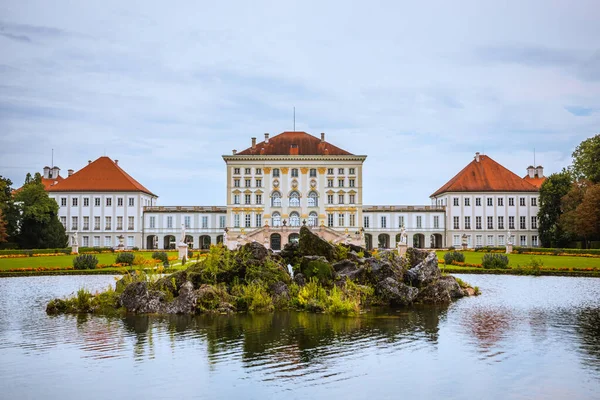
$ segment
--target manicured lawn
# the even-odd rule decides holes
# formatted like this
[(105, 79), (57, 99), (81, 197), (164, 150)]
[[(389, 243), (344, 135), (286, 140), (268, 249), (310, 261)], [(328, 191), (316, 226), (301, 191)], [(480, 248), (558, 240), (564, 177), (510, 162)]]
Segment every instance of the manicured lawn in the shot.
[[(72, 267), (72, 259), (77, 256), (69, 255), (65, 255), (63, 256), (47, 256), (35, 257), (13, 258), (8, 258), (0, 259), (0, 271), (5, 271), (10, 269), (27, 268), (52, 267)], [(114, 264), (117, 254), (111, 253), (94, 254), (99, 259), (98, 263), (106, 265)], [(150, 259), (152, 255), (152, 252), (136, 252), (135, 255), (142, 255), (145, 259)], [(177, 252), (168, 252), (168, 256), (177, 256)]]
[[(537, 255), (519, 254), (508, 254), (509, 266), (514, 268), (519, 265), (524, 266), (530, 264), (532, 257), (543, 262), (545, 268), (595, 268), (600, 269), (600, 258), (592, 258), (569, 256)], [(469, 264), (481, 264), (484, 252), (462, 252), (465, 256), (465, 262)], [(437, 253), (438, 259), (443, 259), (444, 255), (447, 251), (438, 251)]]

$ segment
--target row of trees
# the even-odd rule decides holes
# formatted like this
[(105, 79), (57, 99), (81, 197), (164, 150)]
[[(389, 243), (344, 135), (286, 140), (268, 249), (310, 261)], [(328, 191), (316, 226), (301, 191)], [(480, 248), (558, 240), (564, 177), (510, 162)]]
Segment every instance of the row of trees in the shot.
[(13, 190), (11, 180), (0, 176), (0, 246), (4, 242), (8, 242), (8, 247), (31, 248), (65, 248), (68, 244), (68, 238), (63, 227), (58, 218), (58, 204), (48, 196), (43, 184), (41, 175), (37, 172), (33, 178), (29, 173), (23, 186), (17, 190)]
[(600, 134), (581, 142), (572, 155), (573, 160), (572, 165), (557, 173), (551, 174), (543, 184), (540, 190), (539, 231), (542, 247), (566, 247), (574, 241), (582, 241), (583, 247), (588, 248), (592, 241), (600, 240)]

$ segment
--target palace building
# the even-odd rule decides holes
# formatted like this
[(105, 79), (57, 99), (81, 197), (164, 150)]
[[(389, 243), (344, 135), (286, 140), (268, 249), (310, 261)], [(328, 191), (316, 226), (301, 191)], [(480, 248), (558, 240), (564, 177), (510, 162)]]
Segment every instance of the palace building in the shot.
[(158, 206), (158, 197), (121, 169), (117, 161), (102, 156), (77, 172), (70, 170), (67, 177), (61, 177), (58, 167), (44, 168), (44, 186), (59, 205), (59, 217), (70, 236), (77, 230), (81, 246), (115, 247), (121, 237), (129, 248), (165, 249), (173, 248), (183, 226), (186, 232), (185, 240), (192, 248), (205, 249), (216, 243), (225, 243), (230, 249), (255, 240), (274, 250), (279, 250), (288, 242), (297, 240), (300, 227), (305, 225), (327, 240), (337, 243), (359, 244), (368, 247), (392, 248), (398, 245), (402, 229), (406, 230), (409, 245), (421, 248), (439, 248), (460, 245), (465, 238), (469, 247), (501, 246), (506, 243), (509, 229), (517, 245), (538, 246), (537, 226), (538, 192), (544, 179), (542, 167), (529, 167), (527, 175), (523, 179), (487, 156), (477, 153), (473, 161), (431, 196), (431, 205), (363, 205), (363, 164), (368, 156), (353, 154), (326, 141), (324, 132), (318, 138), (305, 132), (284, 132), (272, 137), (267, 133), (261, 143), (251, 138), (250, 147), (223, 157), (227, 175), (225, 206)]

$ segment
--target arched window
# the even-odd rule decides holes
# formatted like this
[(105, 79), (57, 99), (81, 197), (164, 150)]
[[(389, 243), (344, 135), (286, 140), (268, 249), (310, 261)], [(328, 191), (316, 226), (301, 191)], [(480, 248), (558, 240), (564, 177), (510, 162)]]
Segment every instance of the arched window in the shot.
[(293, 212), (291, 213), (290, 214), (290, 226), (294, 226), (295, 227), (300, 226), (300, 217), (298, 213), (297, 212)]
[(309, 214), (308, 226), (318, 226), (318, 214), (314, 211)]
[(294, 191), (290, 194), (289, 199), (289, 206), (292, 207), (299, 207), (300, 205), (300, 197), (298, 192)]
[(314, 207), (318, 206), (318, 195), (316, 192), (312, 191), (308, 194), (308, 207)]
[(276, 191), (277, 192), (272, 193), (271, 198), (271, 202), (273, 207), (281, 207), (281, 195), (280, 193)]
[(273, 226), (281, 226), (281, 217), (279, 212), (274, 212), (272, 215), (272, 222)]

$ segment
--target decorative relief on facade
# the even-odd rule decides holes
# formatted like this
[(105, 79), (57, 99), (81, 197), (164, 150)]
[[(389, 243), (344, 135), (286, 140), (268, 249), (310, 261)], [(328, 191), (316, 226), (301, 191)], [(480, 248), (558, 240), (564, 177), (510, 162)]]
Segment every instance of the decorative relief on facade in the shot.
[(300, 170), (302, 174), (307, 174), (309, 170), (309, 168), (305, 167), (301, 167)]
[(283, 174), (287, 174), (289, 172), (289, 168), (287, 167), (282, 167), (281, 169), (281, 173)]
[(279, 187), (279, 180), (275, 179), (272, 184), (274, 184), (272, 185), (276, 188)]
[(270, 174), (272, 169), (271, 167), (263, 167), (263, 170), (265, 174)]
[(316, 179), (315, 181), (314, 179), (310, 181), (310, 185), (312, 188), (316, 187), (317, 184)]
[(319, 167), (318, 170), (319, 174), (324, 174), (326, 172), (327, 168), (325, 167)]
[(293, 188), (297, 188), (298, 186), (298, 181), (294, 179), (291, 184)]

